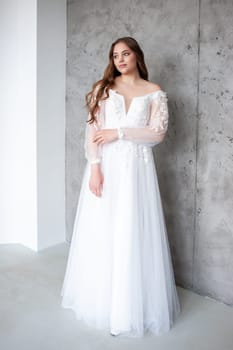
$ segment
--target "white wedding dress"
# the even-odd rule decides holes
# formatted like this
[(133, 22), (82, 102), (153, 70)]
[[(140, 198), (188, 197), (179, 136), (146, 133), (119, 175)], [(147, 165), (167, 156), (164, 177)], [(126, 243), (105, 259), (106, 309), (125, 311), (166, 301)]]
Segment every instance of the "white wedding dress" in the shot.
[[(173, 270), (157, 176), (151, 147), (161, 142), (159, 135), (166, 133), (168, 124), (167, 94), (162, 90), (133, 98), (127, 112), (124, 97), (110, 88), (108, 99), (100, 101), (96, 124), (87, 124), (85, 147), (87, 162), (83, 179), (74, 225), (73, 233), (62, 290), (62, 307), (73, 309), (78, 320), (82, 320), (89, 326), (105, 330), (114, 335), (133, 337), (141, 337), (148, 331), (157, 334), (169, 331), (180, 312), (180, 306), (174, 278)], [(122, 128), (124, 138), (98, 147), (90, 141), (97, 129)], [(96, 197), (89, 189), (90, 164), (100, 161), (104, 179), (102, 197)]]

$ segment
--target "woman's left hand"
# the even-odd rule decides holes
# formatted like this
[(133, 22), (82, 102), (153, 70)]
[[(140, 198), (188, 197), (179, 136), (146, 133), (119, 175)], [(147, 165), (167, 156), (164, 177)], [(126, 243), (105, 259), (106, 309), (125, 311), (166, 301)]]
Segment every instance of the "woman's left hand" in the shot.
[(98, 131), (97, 131), (93, 139), (93, 142), (97, 144), (97, 145), (102, 144), (108, 143), (114, 141), (118, 139), (118, 133), (117, 129), (102, 129)]

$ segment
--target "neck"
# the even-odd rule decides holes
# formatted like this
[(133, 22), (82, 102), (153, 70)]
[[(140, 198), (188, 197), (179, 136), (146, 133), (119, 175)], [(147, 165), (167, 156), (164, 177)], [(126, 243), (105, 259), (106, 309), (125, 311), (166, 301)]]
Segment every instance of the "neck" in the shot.
[(141, 78), (137, 70), (136, 71), (131, 73), (125, 74), (121, 74), (118, 78), (120, 81), (121, 82), (128, 85), (135, 85), (135, 83), (139, 80), (141, 80)]

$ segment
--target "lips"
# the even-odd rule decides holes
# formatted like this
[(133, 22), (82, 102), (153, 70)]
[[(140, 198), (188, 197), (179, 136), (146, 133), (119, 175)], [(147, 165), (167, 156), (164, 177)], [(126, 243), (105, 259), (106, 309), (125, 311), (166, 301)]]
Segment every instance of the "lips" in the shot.
[(124, 65), (119, 65), (119, 68), (123, 68), (126, 67), (126, 64), (122, 64)]

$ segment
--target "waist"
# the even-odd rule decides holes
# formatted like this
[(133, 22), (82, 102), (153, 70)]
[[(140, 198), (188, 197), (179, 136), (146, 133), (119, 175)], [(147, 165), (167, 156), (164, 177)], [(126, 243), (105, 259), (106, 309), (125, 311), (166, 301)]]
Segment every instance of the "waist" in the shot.
[(153, 154), (152, 147), (148, 145), (144, 144), (139, 144), (131, 141), (125, 140), (118, 140), (113, 142), (105, 144), (102, 147), (102, 152), (103, 156), (108, 154), (114, 156), (114, 154), (118, 155), (122, 157), (134, 157), (148, 161), (153, 159)]

